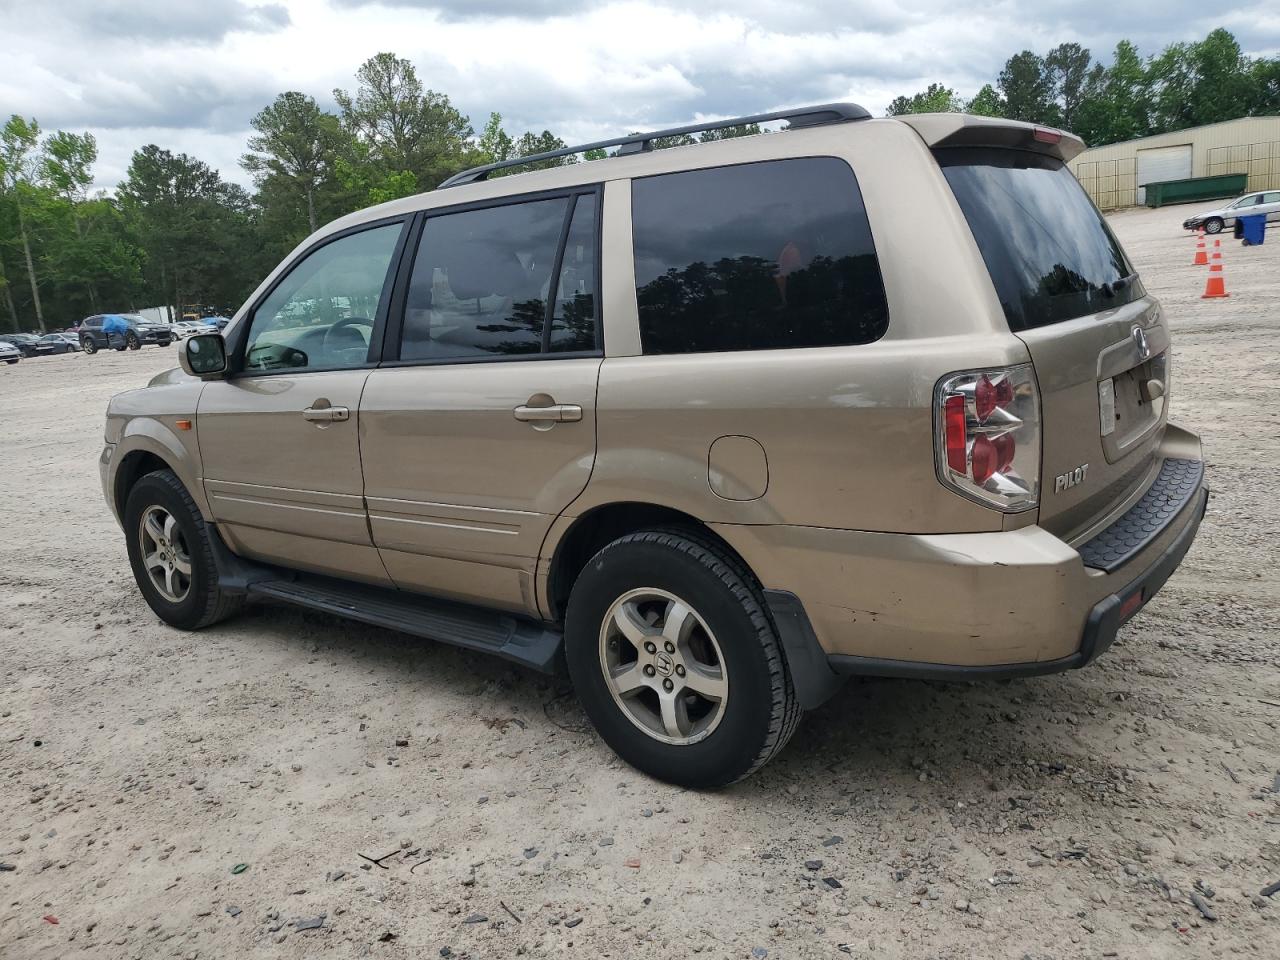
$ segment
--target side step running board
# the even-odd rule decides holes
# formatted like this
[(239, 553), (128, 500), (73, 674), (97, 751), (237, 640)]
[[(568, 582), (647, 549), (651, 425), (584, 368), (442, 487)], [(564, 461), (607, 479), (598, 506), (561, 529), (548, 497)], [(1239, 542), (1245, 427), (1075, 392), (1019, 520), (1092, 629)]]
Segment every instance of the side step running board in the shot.
[(247, 584), (247, 595), (277, 600), (326, 612), (361, 622), (502, 657), (545, 673), (557, 672), (563, 634), (541, 624), (510, 614), (403, 592), (304, 574), (288, 579), (260, 579)]

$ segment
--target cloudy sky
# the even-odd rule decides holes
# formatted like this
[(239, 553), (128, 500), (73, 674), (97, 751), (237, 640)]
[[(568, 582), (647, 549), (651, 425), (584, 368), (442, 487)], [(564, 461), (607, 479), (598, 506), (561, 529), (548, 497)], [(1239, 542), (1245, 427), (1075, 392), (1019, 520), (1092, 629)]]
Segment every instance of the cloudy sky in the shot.
[(34, 115), (45, 129), (90, 130), (99, 140), (98, 186), (112, 187), (122, 178), (133, 149), (148, 142), (199, 156), (239, 183), (248, 180), (238, 165), (251, 116), (287, 88), (305, 91), (332, 110), (334, 87), (352, 88), (354, 70), (373, 53), (390, 50), (413, 61), (426, 85), (448, 94), (479, 128), (490, 110), (500, 111), (510, 132), (549, 128), (571, 142), (695, 118), (756, 112), (796, 104), (850, 99), (880, 114), (892, 98), (940, 80), (969, 96), (996, 75), (1007, 56), (1025, 47), (1041, 53), (1060, 42), (1079, 41), (1101, 56), (1126, 36), (1146, 55), (1173, 41), (1202, 38), (1213, 26), (1227, 26), (1251, 55), (1280, 53), (1280, 5), (1273, 0), (1160, 0), (996, 0), (731, 0), (263, 0), (0, 0), (0, 114)]

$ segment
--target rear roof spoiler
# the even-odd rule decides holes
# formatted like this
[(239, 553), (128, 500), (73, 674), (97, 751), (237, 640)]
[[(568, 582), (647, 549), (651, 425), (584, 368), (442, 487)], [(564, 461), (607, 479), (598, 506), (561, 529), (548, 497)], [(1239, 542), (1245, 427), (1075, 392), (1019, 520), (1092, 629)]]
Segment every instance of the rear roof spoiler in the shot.
[(1073, 134), (1054, 128), (1018, 121), (954, 113), (900, 115), (894, 118), (911, 126), (931, 148), (986, 146), (1027, 150), (1055, 157), (1065, 162), (1072, 159), (1085, 149), (1084, 141)]

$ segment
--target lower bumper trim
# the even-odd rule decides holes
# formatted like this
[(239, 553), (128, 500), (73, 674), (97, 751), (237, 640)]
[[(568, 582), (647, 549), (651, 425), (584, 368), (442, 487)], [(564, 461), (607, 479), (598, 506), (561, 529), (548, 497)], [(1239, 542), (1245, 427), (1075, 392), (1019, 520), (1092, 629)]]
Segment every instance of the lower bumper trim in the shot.
[(1037, 676), (1066, 671), (1083, 665), (1082, 654), (1076, 653), (1054, 660), (985, 665), (956, 665), (844, 655), (833, 655), (827, 658), (833, 670), (840, 674), (927, 680), (961, 681), (974, 680), (995, 680)]

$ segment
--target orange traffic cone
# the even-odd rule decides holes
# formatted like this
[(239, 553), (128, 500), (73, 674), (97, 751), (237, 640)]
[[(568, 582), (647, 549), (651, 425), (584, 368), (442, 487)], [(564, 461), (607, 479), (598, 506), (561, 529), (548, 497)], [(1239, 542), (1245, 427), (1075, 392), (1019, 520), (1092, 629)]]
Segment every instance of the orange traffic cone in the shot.
[(1214, 260), (1209, 269), (1210, 271), (1202, 298), (1221, 298), (1230, 296), (1225, 289), (1222, 264), (1219, 253), (1215, 253)]
[(1196, 253), (1193, 261), (1193, 265), (1207, 265), (1208, 261), (1207, 252), (1203, 234), (1202, 232), (1198, 240)]

